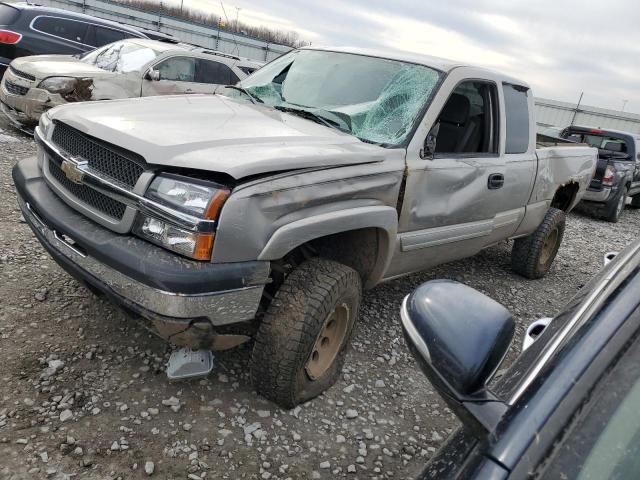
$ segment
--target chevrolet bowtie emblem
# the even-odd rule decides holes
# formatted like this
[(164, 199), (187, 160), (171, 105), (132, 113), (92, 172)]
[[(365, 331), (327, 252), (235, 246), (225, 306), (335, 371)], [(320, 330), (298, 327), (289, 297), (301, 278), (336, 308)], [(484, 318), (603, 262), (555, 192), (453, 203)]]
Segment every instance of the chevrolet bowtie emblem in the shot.
[(88, 163), (86, 162), (78, 162), (71, 160), (62, 160), (61, 168), (67, 178), (74, 183), (78, 184), (82, 184), (84, 173), (79, 167), (80, 165)]

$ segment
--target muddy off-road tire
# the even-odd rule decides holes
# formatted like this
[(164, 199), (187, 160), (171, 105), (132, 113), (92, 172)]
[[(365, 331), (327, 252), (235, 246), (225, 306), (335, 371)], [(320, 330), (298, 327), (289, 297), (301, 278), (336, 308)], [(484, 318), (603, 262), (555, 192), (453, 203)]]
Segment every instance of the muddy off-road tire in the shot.
[(251, 371), (253, 383), (258, 393), (284, 408), (292, 408), (320, 394), (335, 383), (339, 376), (357, 317), (362, 295), (361, 279), (356, 270), (331, 260), (316, 258), (304, 262), (288, 275), (267, 310), (257, 333), (251, 361)]
[(619, 219), (625, 208), (628, 189), (625, 185), (618, 193), (614, 199), (607, 203), (606, 208), (606, 212), (603, 217), (608, 221), (614, 223), (618, 223)]
[(538, 279), (544, 277), (549, 270), (555, 258), (563, 237), (565, 226), (565, 213), (561, 210), (551, 207), (546, 214), (543, 221), (533, 233), (526, 237), (516, 239), (513, 246), (511, 259), (513, 272), (530, 279)]

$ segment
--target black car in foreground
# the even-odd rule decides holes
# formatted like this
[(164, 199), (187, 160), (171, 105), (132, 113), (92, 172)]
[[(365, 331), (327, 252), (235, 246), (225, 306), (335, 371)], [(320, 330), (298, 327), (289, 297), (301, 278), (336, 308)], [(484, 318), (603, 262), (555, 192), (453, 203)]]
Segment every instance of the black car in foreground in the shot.
[(474, 289), (452, 281), (433, 281), (423, 284), (405, 299), (401, 313), (403, 329), (408, 343), (422, 370), (463, 423), (421, 473), (421, 479), (503, 479), (538, 478), (561, 479), (640, 479), (640, 271), (640, 244), (639, 240), (622, 252), (579, 292), (558, 316), (532, 324), (524, 341), (529, 345), (500, 379), (491, 379), (505, 356), (515, 331), (514, 319), (504, 307)]
[(40, 6), (24, 3), (8, 3), (0, 2), (0, 79), (12, 60), (19, 57), (42, 54), (74, 54), (86, 52), (110, 43), (127, 38), (148, 38), (145, 34), (132, 27), (91, 16), (59, 9)]
[(632, 207), (640, 208), (640, 134), (620, 131), (578, 126), (571, 126), (564, 129), (560, 134), (561, 138), (575, 142), (588, 144), (599, 149), (599, 160), (590, 185), (582, 200), (581, 204), (607, 220), (616, 223), (624, 209), (628, 198), (630, 198)]

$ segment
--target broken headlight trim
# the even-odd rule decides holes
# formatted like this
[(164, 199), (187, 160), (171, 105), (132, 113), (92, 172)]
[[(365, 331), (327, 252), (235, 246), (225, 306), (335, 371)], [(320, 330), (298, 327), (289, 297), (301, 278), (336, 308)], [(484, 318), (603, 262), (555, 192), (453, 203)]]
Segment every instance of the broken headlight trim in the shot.
[(38, 125), (41, 133), (44, 138), (48, 138), (49, 129), (50, 129), (52, 125), (52, 121), (49, 115), (48, 111), (41, 115), (39, 121), (39, 125)]
[[(172, 174), (163, 174), (156, 177), (148, 188), (145, 197), (179, 212), (204, 220), (217, 220), (221, 209), (230, 193), (229, 189), (213, 182)], [(214, 232), (195, 232), (181, 228), (166, 220), (140, 214), (133, 231), (139, 236), (167, 249), (188, 257), (199, 260), (210, 260), (213, 247)]]
[(38, 88), (44, 89), (51, 93), (64, 95), (73, 92), (76, 87), (77, 83), (77, 79), (72, 77), (49, 77), (40, 82)]

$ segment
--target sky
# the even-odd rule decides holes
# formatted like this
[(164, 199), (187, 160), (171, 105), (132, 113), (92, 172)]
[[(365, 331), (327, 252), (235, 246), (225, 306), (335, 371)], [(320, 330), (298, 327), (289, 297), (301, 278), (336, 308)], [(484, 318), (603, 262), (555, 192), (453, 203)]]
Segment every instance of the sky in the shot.
[[(228, 19), (234, 19), (238, 15), (241, 22), (297, 32), (301, 39), (316, 45), (356, 46), (410, 51), (452, 59), (498, 70), (527, 81), (533, 88), (536, 96), (576, 103), (584, 91), (583, 104), (618, 110), (640, 113), (640, 0), (634, 0), (448, 0), (348, 0), (235, 0), (223, 3)], [(184, 0), (185, 7), (222, 15), (220, 0)]]

